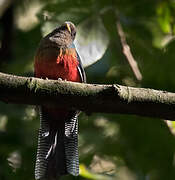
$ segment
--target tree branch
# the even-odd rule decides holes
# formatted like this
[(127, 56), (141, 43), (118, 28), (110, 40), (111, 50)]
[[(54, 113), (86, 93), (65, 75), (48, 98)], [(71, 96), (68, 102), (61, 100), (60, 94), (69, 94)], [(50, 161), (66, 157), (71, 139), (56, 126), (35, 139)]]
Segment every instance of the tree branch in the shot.
[(123, 49), (123, 53), (125, 56), (131, 68), (134, 73), (134, 74), (139, 81), (142, 80), (142, 75), (138, 67), (138, 65), (131, 52), (130, 47), (127, 43), (124, 31), (123, 30), (122, 26), (119, 20), (118, 20), (116, 24), (118, 33), (120, 37), (121, 44)]
[(37, 78), (29, 77), (21, 77), (0, 73), (0, 100), (9, 103), (27, 104), (34, 105), (48, 104), (51, 106), (63, 107), (67, 107), (81, 110), (88, 113), (98, 112), (103, 113), (109, 113), (132, 114), (153, 117), (162, 118), (171, 120), (175, 120), (175, 93), (168, 92), (142, 88), (136, 88), (118, 85), (106, 85), (86, 84), (57, 80), (45, 80)]

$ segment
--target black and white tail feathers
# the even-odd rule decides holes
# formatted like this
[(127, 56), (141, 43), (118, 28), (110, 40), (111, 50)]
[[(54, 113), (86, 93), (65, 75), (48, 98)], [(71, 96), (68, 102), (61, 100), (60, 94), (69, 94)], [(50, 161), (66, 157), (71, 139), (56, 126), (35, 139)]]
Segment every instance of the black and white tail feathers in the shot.
[(64, 121), (57, 119), (57, 123), (59, 121), (63, 123), (59, 123), (59, 127), (56, 126), (51, 124), (48, 113), (44, 111), (42, 107), (40, 109), (40, 125), (38, 141), (37, 157), (36, 161), (35, 172), (35, 179), (38, 180), (56, 180), (56, 177), (67, 174), (71, 174), (75, 176), (79, 175), (79, 170), (78, 147), (78, 119), (77, 117), (78, 115), (75, 111), (72, 116)]

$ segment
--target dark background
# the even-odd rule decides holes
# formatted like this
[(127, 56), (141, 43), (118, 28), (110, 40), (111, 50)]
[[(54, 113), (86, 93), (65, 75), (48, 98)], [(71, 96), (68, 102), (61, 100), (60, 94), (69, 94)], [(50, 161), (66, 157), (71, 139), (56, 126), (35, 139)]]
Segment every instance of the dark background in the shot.
[[(165, 90), (175, 92), (175, 80), (174, 76), (175, 58), (175, 43), (174, 39), (175, 29), (175, 1), (171, 0), (168, 1), (158, 0), (153, 1), (147, 0), (59, 0), (41, 1), (37, 0), (24, 0), (11, 2), (7, 0), (0, 5), (0, 71), (6, 73), (27, 76), (33, 76), (33, 63), (35, 52), (39, 42), (43, 35), (47, 33), (54, 27), (67, 20), (74, 22), (80, 29), (83, 38), (90, 42), (93, 40), (92, 44), (98, 48), (99, 44), (97, 43), (99, 39), (102, 46), (106, 51), (100, 49), (101, 58), (96, 63), (97, 56), (94, 55), (93, 59), (95, 63), (87, 68), (86, 70), (89, 83), (97, 83), (102, 84), (116, 83), (130, 86), (150, 88)], [(175, 127), (175, 123), (158, 119), (140, 117), (132, 115), (93, 114), (88, 116), (81, 112), (79, 120), (79, 142), (81, 175), (77, 178), (70, 176), (63, 178), (69, 180), (73, 179), (118, 180), (171, 180), (175, 179), (174, 165), (175, 163), (175, 141), (174, 137)], [(39, 118), (34, 106), (29, 106), (5, 104), (0, 101), (0, 180), (17, 180), (21, 179), (30, 180), (34, 179), (34, 167), (36, 155), (37, 138), (39, 123)], [(123, 54), (116, 26), (116, 21), (120, 21), (128, 44), (134, 57), (137, 62), (143, 78), (140, 82), (137, 80)], [(90, 52), (90, 46), (88, 46), (86, 53)]]

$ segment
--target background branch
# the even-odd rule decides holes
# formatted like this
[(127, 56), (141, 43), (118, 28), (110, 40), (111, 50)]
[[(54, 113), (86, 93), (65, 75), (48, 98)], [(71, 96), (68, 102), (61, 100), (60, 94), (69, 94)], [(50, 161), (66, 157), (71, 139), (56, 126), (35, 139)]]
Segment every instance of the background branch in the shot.
[(125, 35), (123, 29), (119, 20), (118, 20), (116, 24), (118, 33), (120, 37), (121, 44), (123, 49), (123, 53), (125, 56), (131, 68), (134, 73), (134, 74), (139, 81), (142, 80), (142, 75), (139, 69), (136, 61), (133, 56), (131, 52), (130, 47), (127, 43)]
[(88, 113), (98, 112), (105, 113), (111, 113), (132, 114), (153, 117), (155, 117), (173, 120), (175, 119), (175, 93), (168, 92), (155, 90), (152, 89), (136, 88), (118, 85), (106, 85), (86, 84), (76, 83), (65, 81), (46, 80), (30, 77), (21, 77), (0, 73), (0, 100), (9, 103), (18, 103), (34, 105), (46, 104), (50, 104), (52, 106), (59, 106), (64, 107), (66, 106), (84, 111)]

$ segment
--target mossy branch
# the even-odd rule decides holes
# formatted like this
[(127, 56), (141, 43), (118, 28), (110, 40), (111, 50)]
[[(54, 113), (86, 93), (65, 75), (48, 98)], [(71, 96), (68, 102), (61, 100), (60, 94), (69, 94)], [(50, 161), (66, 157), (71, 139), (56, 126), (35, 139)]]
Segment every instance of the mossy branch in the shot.
[(80, 110), (89, 113), (94, 113), (98, 112), (103, 113), (132, 114), (144, 116), (175, 120), (175, 93), (150, 89), (142, 88), (137, 88), (118, 85), (107, 85), (87, 84), (77, 83), (59, 80), (45, 80), (37, 78), (29, 77), (22, 77), (0, 73), (0, 100), (7, 103), (27, 104), (31, 105), (35, 105), (48, 104), (51, 106), (63, 107), (67, 107)]

